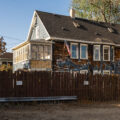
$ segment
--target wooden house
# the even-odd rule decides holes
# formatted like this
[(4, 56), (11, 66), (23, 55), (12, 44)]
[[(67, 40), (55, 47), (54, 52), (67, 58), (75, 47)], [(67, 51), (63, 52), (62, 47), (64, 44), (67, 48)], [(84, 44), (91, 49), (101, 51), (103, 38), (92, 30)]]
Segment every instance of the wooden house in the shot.
[(116, 24), (109, 24), (101, 22), (92, 21), (85, 19), (80, 18), (76, 18), (74, 14), (74, 10), (70, 10), (70, 16), (67, 16), (49, 13), (39, 11), (35, 11), (32, 20), (28, 35), (27, 40), (19, 45), (14, 47), (13, 50), (13, 70), (15, 71), (19, 69), (35, 70), (56, 71), (76, 71), (82, 73), (94, 72), (92, 73), (95, 74), (101, 74), (119, 73), (120, 71), (120, 61), (119, 63), (120, 57), (120, 25)]
[(0, 67), (1, 65), (12, 66), (13, 64), (13, 54), (9, 52), (4, 52), (6, 53), (1, 53), (0, 56)]

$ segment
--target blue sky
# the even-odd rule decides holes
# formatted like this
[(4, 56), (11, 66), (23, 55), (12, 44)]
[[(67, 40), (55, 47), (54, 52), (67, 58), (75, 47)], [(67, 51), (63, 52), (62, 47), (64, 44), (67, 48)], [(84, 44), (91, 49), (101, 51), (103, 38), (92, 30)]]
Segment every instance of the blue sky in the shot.
[(71, 0), (0, 0), (0, 35), (4, 36), (5, 43), (6, 41), (7, 43), (7, 51), (11, 51), (11, 48), (22, 42), (26, 40), (28, 32), (31, 22), (31, 21), (33, 14), (34, 10), (38, 10), (48, 12), (60, 14), (67, 15), (69, 15), (69, 9), (71, 2)]

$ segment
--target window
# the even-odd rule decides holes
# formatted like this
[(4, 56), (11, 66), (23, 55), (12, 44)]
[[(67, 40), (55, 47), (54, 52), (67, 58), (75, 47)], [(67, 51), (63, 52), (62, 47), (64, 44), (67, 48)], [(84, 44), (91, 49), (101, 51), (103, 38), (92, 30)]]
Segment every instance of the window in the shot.
[(114, 61), (114, 47), (112, 45), (111, 50), (111, 60)]
[(36, 45), (32, 45), (32, 59), (37, 59), (37, 56), (38, 50)]
[(96, 75), (101, 74), (101, 71), (99, 70), (94, 70), (93, 73), (93, 75), (95, 75), (98, 74)]
[(44, 46), (44, 55), (45, 59), (51, 59), (51, 47), (49, 46)]
[(45, 45), (32, 45), (32, 59), (37, 60), (50, 59), (51, 59), (51, 46), (49, 45), (43, 46)]
[(80, 47), (80, 58), (83, 59), (88, 59), (88, 46), (85, 44), (81, 44)]
[(110, 61), (110, 46), (103, 46), (103, 60), (106, 61)]
[(100, 45), (94, 45), (94, 49), (93, 56), (94, 61), (100, 61)]
[(71, 43), (71, 57), (74, 59), (78, 59), (78, 44), (76, 43)]
[(80, 74), (87, 74), (88, 72), (88, 70), (80, 70)]
[(110, 70), (103, 70), (103, 74), (106, 75), (110, 75)]
[(38, 52), (38, 57), (36, 58), (40, 59), (44, 59), (44, 49), (42, 45), (40, 47), (39, 45)]

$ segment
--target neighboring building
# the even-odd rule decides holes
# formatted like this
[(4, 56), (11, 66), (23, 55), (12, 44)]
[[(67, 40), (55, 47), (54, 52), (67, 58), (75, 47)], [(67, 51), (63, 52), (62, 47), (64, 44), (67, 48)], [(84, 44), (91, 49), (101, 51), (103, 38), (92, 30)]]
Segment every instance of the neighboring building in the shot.
[(0, 66), (3, 65), (7, 65), (8, 67), (8, 65), (12, 66), (13, 62), (13, 53), (5, 52), (7, 53), (2, 53), (0, 56)]
[[(74, 11), (72, 10), (71, 9), (70, 14), (72, 16), (66, 16), (49, 13), (44, 12), (36, 11), (34, 13), (27, 40), (19, 45), (13, 48), (13, 70), (15, 71), (19, 69), (38, 70), (42, 70), (65, 71), (77, 71), (81, 73), (87, 73), (88, 69), (94, 73), (94, 74), (99, 73), (107, 74), (114, 73), (120, 73), (119, 65), (120, 66), (119, 62), (120, 58), (120, 25), (114, 24), (109, 24), (100, 22), (90, 21), (85, 19), (79, 18), (75, 18), (74, 15)], [(69, 59), (66, 58), (70, 55), (68, 54), (71, 54)]]

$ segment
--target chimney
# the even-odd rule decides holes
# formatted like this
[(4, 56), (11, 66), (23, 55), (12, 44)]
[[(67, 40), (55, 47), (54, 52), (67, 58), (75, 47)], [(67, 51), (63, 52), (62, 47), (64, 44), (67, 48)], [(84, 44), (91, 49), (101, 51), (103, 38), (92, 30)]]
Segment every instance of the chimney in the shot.
[(75, 11), (72, 7), (70, 10), (70, 16), (71, 18), (75, 18)]

